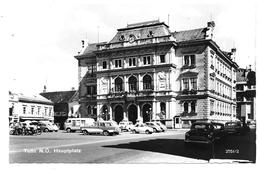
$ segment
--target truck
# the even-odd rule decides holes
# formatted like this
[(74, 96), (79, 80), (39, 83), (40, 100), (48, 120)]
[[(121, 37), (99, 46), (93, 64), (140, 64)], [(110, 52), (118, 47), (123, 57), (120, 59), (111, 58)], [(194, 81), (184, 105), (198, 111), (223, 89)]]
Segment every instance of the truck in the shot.
[(65, 126), (65, 130), (69, 133), (69, 132), (73, 132), (80, 131), (81, 129), (81, 127), (86, 126), (86, 127), (91, 126), (94, 124), (95, 120), (92, 118), (68, 118), (65, 123), (64, 126)]

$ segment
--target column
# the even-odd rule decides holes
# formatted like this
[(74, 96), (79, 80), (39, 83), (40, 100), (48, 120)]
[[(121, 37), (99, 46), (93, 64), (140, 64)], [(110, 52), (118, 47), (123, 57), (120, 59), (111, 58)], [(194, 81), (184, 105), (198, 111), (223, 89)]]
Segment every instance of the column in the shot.
[(101, 104), (97, 104), (97, 120), (100, 120), (100, 117), (99, 117), (101, 113), (100, 111), (101, 109)]
[(129, 91), (128, 88), (127, 80), (126, 75), (123, 76), (124, 80), (124, 91), (128, 92)]
[(138, 75), (138, 87), (139, 89), (137, 90), (141, 91), (143, 88), (142, 82), (141, 81), (141, 77), (139, 73)]
[(137, 119), (139, 122), (143, 122), (143, 119), (141, 115), (140, 105), (138, 103), (137, 105)]
[(155, 99), (152, 103), (152, 115), (151, 120), (154, 119), (156, 119), (156, 102)]
[(126, 103), (124, 103), (123, 106), (123, 120), (127, 120), (128, 122), (128, 118), (126, 114), (127, 110), (126, 112), (127, 108), (126, 110)]
[(110, 115), (109, 120), (111, 121), (113, 119), (112, 116), (112, 108), (110, 103), (108, 106), (109, 117)]
[(157, 75), (154, 71), (153, 76), (153, 83), (154, 89), (156, 92), (157, 88)]

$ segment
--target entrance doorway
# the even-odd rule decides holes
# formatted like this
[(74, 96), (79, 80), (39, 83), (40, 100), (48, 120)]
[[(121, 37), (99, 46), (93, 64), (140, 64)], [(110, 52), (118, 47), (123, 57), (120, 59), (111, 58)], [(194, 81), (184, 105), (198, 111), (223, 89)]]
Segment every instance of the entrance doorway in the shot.
[(136, 123), (137, 117), (137, 107), (133, 104), (131, 104), (128, 109), (128, 117), (129, 121), (132, 121), (134, 125)]
[(118, 123), (123, 120), (123, 107), (121, 105), (117, 105), (115, 108), (115, 121)]
[(146, 122), (150, 122), (148, 121), (152, 120), (152, 106), (149, 104), (145, 104), (143, 107), (142, 113), (143, 115), (143, 120), (144, 124)]

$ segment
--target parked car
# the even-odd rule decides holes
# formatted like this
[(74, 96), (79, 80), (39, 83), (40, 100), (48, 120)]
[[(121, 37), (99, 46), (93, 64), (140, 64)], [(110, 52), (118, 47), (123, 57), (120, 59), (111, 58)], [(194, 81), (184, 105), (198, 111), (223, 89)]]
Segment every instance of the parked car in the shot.
[(160, 127), (162, 131), (163, 132), (167, 130), (167, 127), (159, 121), (156, 121), (158, 122), (154, 122), (159, 126), (160, 126)]
[(190, 129), (185, 135), (185, 142), (186, 144), (193, 143), (201, 143), (210, 144), (214, 142), (215, 140), (220, 139), (224, 134), (223, 127), (224, 126), (216, 123), (206, 122), (196, 122), (192, 124)]
[(133, 133), (141, 133), (152, 134), (153, 133), (153, 129), (145, 124), (143, 123), (139, 123), (135, 124), (135, 125), (132, 130)]
[(162, 132), (162, 131), (161, 127), (157, 124), (155, 123), (157, 122), (146, 122), (145, 124), (153, 129), (153, 132)]
[(220, 139), (224, 137), (226, 134), (225, 135), (224, 125), (225, 124), (221, 123), (212, 122), (212, 123), (214, 127), (215, 137), (216, 139)]
[(242, 134), (246, 133), (250, 131), (250, 129), (246, 123), (243, 123), (239, 121), (233, 121), (229, 122), (226, 122), (225, 125), (225, 132), (228, 134)]
[(111, 121), (97, 121), (99, 122), (94, 122), (94, 124), (89, 126), (84, 126), (80, 128), (82, 133), (86, 135), (93, 134), (103, 134), (104, 136), (113, 135), (118, 135), (121, 131), (119, 127), (115, 122)]
[(132, 121), (123, 121), (119, 122), (119, 127), (121, 130), (130, 131), (131, 131), (134, 126)]

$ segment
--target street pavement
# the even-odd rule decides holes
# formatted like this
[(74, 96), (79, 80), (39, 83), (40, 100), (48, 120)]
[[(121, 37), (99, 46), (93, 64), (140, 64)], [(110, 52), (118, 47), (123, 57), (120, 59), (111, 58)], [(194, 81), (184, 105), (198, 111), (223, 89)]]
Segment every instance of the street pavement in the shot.
[(122, 133), (116, 136), (88, 135), (83, 135), (80, 133), (66, 133), (62, 131), (50, 133), (43, 133), (42, 135), (34, 136), (10, 136), (9, 155), (9, 162), (12, 163), (210, 163), (208, 162), (217, 163), (225, 162), (227, 158), (229, 162), (235, 161), (255, 162), (255, 132), (252, 131), (249, 135), (231, 135), (211, 146), (203, 145), (197, 145), (185, 146), (183, 141), (186, 130), (170, 130), (163, 133), (154, 133), (150, 135), (144, 134), (134, 134), (127, 132)]

